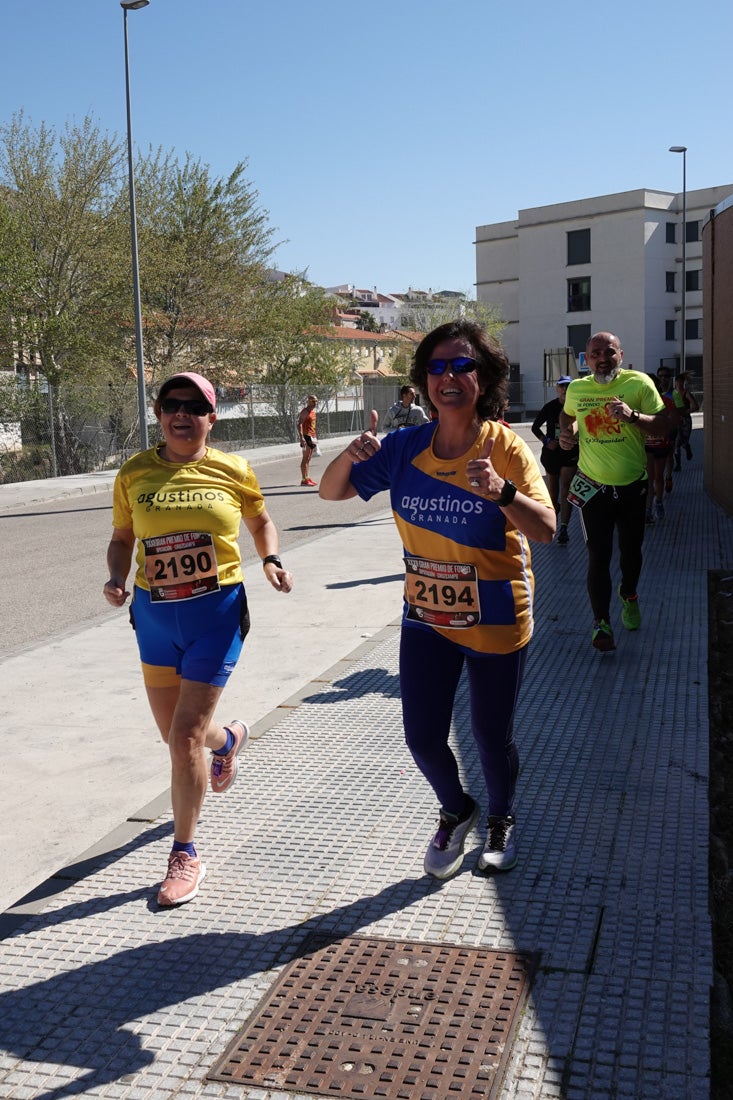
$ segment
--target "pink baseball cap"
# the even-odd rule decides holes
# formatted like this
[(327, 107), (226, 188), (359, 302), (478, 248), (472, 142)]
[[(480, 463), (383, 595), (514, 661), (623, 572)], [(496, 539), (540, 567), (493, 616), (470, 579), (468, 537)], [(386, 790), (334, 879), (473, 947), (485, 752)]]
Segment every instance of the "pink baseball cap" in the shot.
[(161, 387), (158, 396), (159, 401), (173, 388), (180, 385), (189, 385), (194, 386), (211, 406), (213, 412), (216, 408), (216, 396), (214, 388), (211, 382), (201, 375), (193, 372), (180, 372), (166, 380)]

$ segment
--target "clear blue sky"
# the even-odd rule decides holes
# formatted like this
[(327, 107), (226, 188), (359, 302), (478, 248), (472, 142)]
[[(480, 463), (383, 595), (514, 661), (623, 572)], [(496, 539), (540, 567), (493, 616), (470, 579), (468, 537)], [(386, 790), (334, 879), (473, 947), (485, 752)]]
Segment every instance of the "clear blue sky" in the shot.
[[(687, 145), (688, 189), (733, 182), (729, 79), (733, 15), (731, 0), (701, 0), (689, 8), (679, 0), (619, 0), (614, 4), (557, 5), (538, 0), (400, 0), (380, 5), (357, 5), (329, 0), (155, 0), (128, 15), (135, 146), (191, 151), (222, 177), (241, 159), (281, 244), (275, 262), (284, 270), (304, 270), (322, 286), (346, 282), (393, 292), (413, 287), (470, 291), (475, 280), (474, 227), (513, 218), (521, 208), (640, 188), (681, 191), (682, 157), (668, 153), (668, 145)], [(0, 123), (22, 108), (35, 125), (43, 121), (57, 129), (90, 113), (102, 129), (125, 136), (123, 13), (117, 0), (1, 0)]]

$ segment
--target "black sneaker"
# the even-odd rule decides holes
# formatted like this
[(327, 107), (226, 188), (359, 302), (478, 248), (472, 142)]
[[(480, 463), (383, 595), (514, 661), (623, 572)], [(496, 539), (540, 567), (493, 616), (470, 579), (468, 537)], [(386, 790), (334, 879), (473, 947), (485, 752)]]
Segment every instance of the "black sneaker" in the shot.
[(473, 799), (466, 795), (471, 804), (463, 815), (452, 815), (440, 808), (438, 828), (429, 845), (424, 860), (424, 870), (429, 874), (439, 879), (444, 879), (453, 875), (459, 868), (462, 862), (466, 837), (478, 818), (479, 808)]
[(487, 824), (487, 836), (483, 851), (479, 857), (477, 866), (479, 870), (496, 872), (507, 871), (514, 867), (517, 862), (517, 855), (515, 839), (515, 815), (489, 816)]

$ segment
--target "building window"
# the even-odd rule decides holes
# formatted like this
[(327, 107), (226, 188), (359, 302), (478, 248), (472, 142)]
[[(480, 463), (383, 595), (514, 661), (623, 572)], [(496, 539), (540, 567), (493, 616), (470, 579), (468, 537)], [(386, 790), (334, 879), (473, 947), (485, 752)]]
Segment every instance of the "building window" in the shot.
[(591, 307), (591, 281), (589, 276), (583, 278), (567, 280), (567, 312), (589, 311)]
[(674, 293), (676, 289), (676, 273), (668, 271), (666, 274), (666, 291), (669, 293)]
[(688, 221), (685, 224), (685, 240), (687, 243), (696, 242), (699, 240), (699, 220)]
[(696, 270), (686, 271), (685, 285), (686, 291), (700, 291), (702, 288), (701, 274), (702, 274), (700, 269), (694, 269)]
[(676, 322), (673, 320), (665, 320), (665, 341), (674, 342), (676, 338)]
[(590, 249), (590, 228), (577, 230), (567, 232), (567, 265), (574, 265), (578, 264), (589, 263), (591, 258)]
[(685, 332), (686, 340), (694, 340), (702, 338), (702, 324), (701, 319), (687, 319), (685, 323)]
[(666, 243), (672, 244), (676, 244), (676, 223), (667, 221), (666, 226)]
[(576, 357), (585, 352), (586, 347), (591, 335), (591, 324), (567, 325), (567, 346), (573, 349)]

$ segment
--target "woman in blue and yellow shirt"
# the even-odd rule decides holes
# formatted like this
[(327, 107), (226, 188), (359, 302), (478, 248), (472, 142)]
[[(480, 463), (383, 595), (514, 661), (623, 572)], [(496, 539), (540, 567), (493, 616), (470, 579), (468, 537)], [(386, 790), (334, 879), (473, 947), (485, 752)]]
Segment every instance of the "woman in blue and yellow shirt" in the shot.
[(463, 320), (440, 326), (425, 337), (417, 348), (411, 378), (439, 419), (426, 425), (376, 439), (376, 420), (330, 464), (322, 476), (319, 493), (326, 499), (369, 498), (381, 490), (390, 491), (392, 511), (403, 543), (406, 568), (404, 608), (400, 655), (400, 679), (406, 740), (414, 760), (440, 800), (440, 821), (424, 860), (425, 871), (439, 878), (447, 878), (460, 868), (466, 836), (478, 818), (480, 808), (461, 783), (457, 761), (448, 743), (455, 693), (464, 664), (468, 671), (473, 736), (477, 745), (488, 796), (487, 837), (478, 865), (481, 870), (504, 871), (516, 864), (513, 805), (519, 760), (513, 734), (513, 718), (533, 624), (532, 609), (534, 584), (528, 538), (549, 543), (555, 532), (555, 513), (538, 467), (527, 445), (509, 427), (489, 419), (505, 403), (509, 365), (502, 349), (480, 325)]

